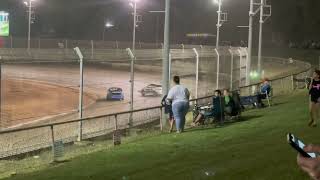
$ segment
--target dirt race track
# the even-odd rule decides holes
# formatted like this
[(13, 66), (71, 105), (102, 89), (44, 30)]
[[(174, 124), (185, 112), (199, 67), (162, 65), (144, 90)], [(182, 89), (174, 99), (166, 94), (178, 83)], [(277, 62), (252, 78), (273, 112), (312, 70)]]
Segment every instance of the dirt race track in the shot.
[[(0, 124), (2, 128), (27, 126), (39, 124), (77, 119), (78, 115), (77, 113), (79, 96), (78, 92), (79, 80), (79, 65), (75, 64), (11, 64), (2, 66), (3, 77), (1, 99), (2, 97), (2, 105), (1, 120)], [(130, 82), (129, 84), (130, 74), (129, 69), (125, 70), (118, 70), (101, 64), (95, 65), (85, 65), (84, 74), (84, 102), (85, 108), (84, 113), (84, 117), (89, 117), (129, 110), (130, 88)], [(136, 109), (159, 105), (160, 101), (160, 97), (142, 97), (138, 91), (150, 83), (160, 84), (161, 80), (161, 72), (150, 72), (135, 72), (134, 107)], [(109, 87), (119, 87), (124, 90), (125, 100), (121, 101), (107, 102), (105, 99)], [(283, 73), (283, 67), (275, 66), (266, 68), (267, 76), (271, 77), (279, 75), (279, 71)], [(286, 68), (288, 72), (298, 67)], [(187, 82), (192, 84), (192, 81)]]
[[(6, 65), (2, 67), (4, 75), (2, 85), (3, 92), (2, 93), (2, 119), (1, 123), (2, 127), (17, 127), (23, 125), (28, 125), (58, 121), (72, 120), (78, 118), (77, 113), (79, 96), (78, 92), (79, 78), (79, 65), (47, 65), (41, 64), (20, 65)], [(85, 108), (84, 113), (84, 117), (100, 115), (129, 110), (130, 88), (129, 78), (130, 78), (129, 70), (125, 71), (113, 70), (108, 67), (93, 65), (87, 65), (84, 74), (84, 92), (85, 90), (84, 102)], [(135, 75), (134, 105), (135, 109), (147, 107), (154, 105), (159, 105), (160, 97), (142, 97), (138, 91), (150, 83), (160, 83), (161, 74), (146, 73), (138, 72)], [(109, 87), (121, 87), (124, 91), (125, 101), (115, 101), (107, 102), (105, 99)]]
[[(56, 115), (62, 113), (68, 113), (76, 109), (78, 105), (77, 101), (79, 97), (78, 92), (74, 89), (64, 87), (51, 84), (41, 83), (36, 81), (24, 80), (11, 79), (7, 79), (2, 82), (2, 84), (4, 87), (3, 97), (2, 114), (2, 126), (6, 127), (24, 123), (37, 118), (45, 119)], [(85, 93), (84, 100), (87, 104), (92, 104), (95, 100), (89, 95)], [(62, 104), (60, 99), (69, 99)]]

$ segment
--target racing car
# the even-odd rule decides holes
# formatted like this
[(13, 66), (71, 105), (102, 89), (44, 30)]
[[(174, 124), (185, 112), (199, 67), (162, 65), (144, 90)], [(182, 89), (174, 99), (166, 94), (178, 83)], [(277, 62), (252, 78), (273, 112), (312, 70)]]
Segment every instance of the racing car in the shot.
[(106, 100), (117, 100), (121, 101), (124, 100), (124, 96), (123, 91), (121, 88), (116, 87), (112, 87), (110, 88), (109, 88), (107, 93)]
[(149, 85), (145, 87), (141, 90), (139, 91), (143, 97), (151, 96), (152, 97), (162, 96), (162, 87), (161, 85), (153, 84), (149, 84)]

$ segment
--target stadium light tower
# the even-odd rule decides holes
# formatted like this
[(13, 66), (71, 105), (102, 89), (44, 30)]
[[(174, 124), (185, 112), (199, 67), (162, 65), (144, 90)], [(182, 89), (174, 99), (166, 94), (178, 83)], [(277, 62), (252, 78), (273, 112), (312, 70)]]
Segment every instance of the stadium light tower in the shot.
[(266, 20), (271, 17), (271, 11), (272, 13), (271, 6), (272, 5), (267, 5), (267, 0), (261, 0), (260, 4), (256, 4), (260, 6), (260, 10), (259, 31), (259, 40), (258, 57), (258, 71), (260, 78), (262, 74), (261, 64), (262, 62), (262, 43), (263, 39), (262, 35), (263, 31), (263, 25)]
[[(130, 77), (131, 86), (130, 93), (130, 111), (133, 111), (134, 101), (134, 61), (136, 56), (135, 52), (136, 36), (137, 19), (137, 3), (141, 0), (130, 0), (130, 6), (134, 7), (133, 8), (133, 37), (132, 48), (132, 52), (134, 56), (134, 57), (131, 61), (131, 70)], [(129, 122), (129, 127), (131, 127), (133, 123), (133, 115), (134, 114), (130, 113)]]
[(27, 0), (29, 1), (25, 1), (24, 3), (28, 8), (28, 43), (27, 47), (29, 51), (30, 49), (31, 33), (32, 13), (32, 4), (33, 6), (32, 2), (36, 0)]
[(130, 0), (131, 2), (130, 1), (130, 6), (134, 7), (133, 8), (133, 12), (134, 10), (133, 15), (133, 39), (132, 50), (135, 55), (135, 51), (136, 35), (137, 19), (137, 3), (141, 0)]
[[(260, 24), (259, 37), (259, 41), (258, 60), (258, 69), (259, 77), (261, 74), (261, 64), (262, 44), (262, 36), (263, 24), (270, 16), (271, 18), (271, 5), (267, 5), (267, 0), (261, 0), (258, 2), (259, 0), (250, 0), (249, 22), (249, 28), (248, 45), (248, 49), (247, 74), (246, 78), (247, 80), (246, 85), (249, 85), (250, 83), (251, 62), (252, 60), (252, 48), (253, 20), (254, 16), (259, 12), (260, 12), (260, 18), (259, 22)], [(266, 9), (267, 12), (263, 11)], [(257, 7), (256, 9), (254, 8)]]
[[(170, 81), (169, 77), (170, 71), (169, 73), (170, 66), (169, 68), (170, 54), (170, 10), (171, 0), (165, 0), (165, 17), (164, 36), (163, 54), (162, 69), (162, 84), (163, 96), (168, 94), (168, 93), (170, 86)], [(166, 118), (163, 117), (165, 117), (163, 113), (163, 115), (162, 124), (164, 128), (166, 125)]]
[(220, 32), (220, 27), (221, 27), (223, 23), (227, 21), (227, 13), (223, 13), (221, 9), (222, 7), (222, 0), (213, 0), (214, 3), (218, 5), (218, 12), (217, 10), (218, 15), (217, 26), (216, 24), (217, 28), (216, 41), (216, 46), (217, 50), (219, 48)]

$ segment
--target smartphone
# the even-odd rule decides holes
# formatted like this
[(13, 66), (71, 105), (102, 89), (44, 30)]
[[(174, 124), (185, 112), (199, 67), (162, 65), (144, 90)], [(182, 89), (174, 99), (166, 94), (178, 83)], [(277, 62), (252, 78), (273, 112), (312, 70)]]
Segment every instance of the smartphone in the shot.
[(308, 153), (304, 151), (305, 144), (300, 140), (292, 134), (290, 132), (287, 136), (288, 143), (303, 156), (309, 158), (315, 158), (317, 157), (316, 153)]

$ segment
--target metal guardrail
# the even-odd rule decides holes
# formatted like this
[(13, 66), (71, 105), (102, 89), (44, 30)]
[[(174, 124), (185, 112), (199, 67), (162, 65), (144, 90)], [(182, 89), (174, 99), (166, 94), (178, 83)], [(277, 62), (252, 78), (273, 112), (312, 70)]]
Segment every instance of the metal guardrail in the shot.
[[(294, 60), (304, 66), (304, 69), (289, 75), (285, 75), (280, 77), (272, 78), (274, 79), (269, 79), (270, 84), (272, 85), (273, 91), (273, 95), (278, 95), (290, 92), (300, 87), (305, 87), (305, 82), (300, 80), (303, 79), (303, 81), (306, 77), (310, 77), (311, 72), (312, 68), (311, 64), (300, 61)], [(244, 95), (252, 95), (258, 90), (261, 83), (255, 83), (248, 86), (244, 86), (239, 88), (241, 94)]]
[[(145, 111), (155, 109), (161, 109), (164, 107), (162, 106), (154, 106), (152, 107), (139, 109), (131, 111), (126, 111), (115, 113), (91, 117), (81, 119), (77, 119), (63, 122), (54, 123), (42, 125), (35, 126), (23, 128), (14, 129), (8, 130), (4, 130), (0, 131), (0, 135), (10, 133), (27, 130), (37, 129), (39, 128), (55, 126), (67, 124), (83, 121), (89, 121), (95, 119), (103, 118), (109, 116), (119, 116), (121, 115), (133, 113)], [(201, 97), (197, 99), (191, 99), (190, 102), (196, 102), (202, 100), (215, 97), (212, 94), (211, 96)]]
[[(69, 49), (33, 49), (29, 50), (23, 49), (0, 49), (0, 61), (3, 63), (17, 63), (46, 62), (50, 63), (63, 62), (77, 62), (78, 59), (73, 50)], [(87, 62), (125, 62), (130, 60), (127, 51), (124, 49), (120, 49), (116, 50), (112, 49), (100, 49), (92, 51), (87, 49), (81, 49), (84, 56), (84, 60)], [(135, 51), (136, 60), (149, 60), (147, 61), (156, 60), (162, 60), (163, 53), (161, 49), (138, 50), (139, 49)], [(183, 50), (177, 49), (171, 49), (171, 57), (174, 59), (183, 59), (194, 58), (195, 55), (192, 49), (187, 49)], [(201, 50), (201, 55), (205, 57), (212, 57), (216, 56), (213, 50), (207, 49)]]
[[(83, 129), (83, 139), (88, 139), (108, 134), (116, 130), (123, 130), (128, 128), (127, 123), (122, 120), (121, 116), (125, 116), (133, 113), (134, 117), (137, 113), (141, 113), (152, 112), (148, 115), (143, 114), (142, 118), (146, 119), (142, 121), (135, 118), (134, 126), (138, 126), (146, 123), (160, 121), (160, 127), (162, 127), (161, 121), (161, 117), (163, 106), (155, 106), (153, 107), (140, 109), (132, 111), (127, 111), (116, 113), (92, 117), (82, 119), (78, 119), (64, 122), (54, 123), (23, 128), (0, 131), (1, 138), (5, 138), (10, 134), (14, 135), (13, 138), (15, 138), (20, 135), (29, 135), (29, 139), (21, 140), (25, 142), (24, 146), (18, 147), (14, 147), (16, 143), (11, 143), (10, 147), (6, 147), (5, 143), (11, 140), (7, 138), (7, 141), (3, 142), (1, 140), (5, 140), (0, 138), (0, 154), (0, 158), (4, 158), (25, 153), (41, 149), (50, 147), (57, 141), (62, 141), (65, 143), (76, 141), (76, 133), (72, 133), (72, 129), (74, 130), (77, 128), (76, 124), (80, 122), (84, 124)], [(101, 119), (109, 124), (113, 121), (112, 125), (108, 127), (97, 130), (96, 129), (92, 131), (89, 129), (87, 125)], [(212, 96), (207, 96), (201, 98), (190, 100), (190, 102), (196, 102), (205, 104), (211, 101)], [(28, 143), (32, 140), (32, 137), (37, 138), (45, 138), (45, 140), (38, 139), (38, 142), (32, 144)], [(40, 134), (38, 130), (42, 132)], [(70, 128), (71, 125), (73, 128)], [(124, 118), (125, 120), (128, 118)]]
[[(82, 49), (109, 49), (107, 48), (116, 49), (124, 49), (132, 46), (132, 42), (120, 41), (113, 41), (91, 40), (84, 40), (62, 39), (54, 39), (36, 38), (32, 38), (30, 44), (32, 49), (53, 49), (57, 48), (64, 49), (71, 49), (74, 47), (79, 47)], [(4, 44), (4, 48), (27, 48), (28, 40), (27, 38), (19, 37), (3, 37)], [(163, 45), (160, 43), (149, 43), (137, 41), (136, 44), (136, 49), (161, 49)], [(210, 46), (195, 45), (183, 44), (174, 44), (170, 47), (176, 49), (182, 49), (203, 48), (210, 48)]]

